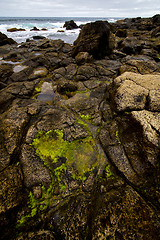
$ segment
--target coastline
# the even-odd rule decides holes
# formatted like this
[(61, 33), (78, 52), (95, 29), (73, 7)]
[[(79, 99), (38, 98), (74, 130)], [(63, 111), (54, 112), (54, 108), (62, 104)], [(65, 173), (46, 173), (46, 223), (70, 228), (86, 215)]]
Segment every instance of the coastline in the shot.
[(159, 153), (160, 131), (160, 15), (156, 15), (150, 18), (139, 18), (123, 19), (111, 24), (106, 21), (98, 21), (89, 23), (83, 26), (74, 44), (69, 44), (61, 40), (43, 39), (25, 41), (19, 44), (0, 32), (0, 179), (0, 231), (2, 240), (50, 239), (57, 240), (64, 240), (75, 239), (79, 240), (114, 239), (120, 240), (151, 239), (158, 240), (160, 235), (160, 216), (159, 212), (160, 194), (160, 174)]
[[(19, 43), (24, 42), (25, 42), (27, 38), (33, 39), (31, 38), (34, 36), (41, 36), (39, 35), (46, 37), (50, 39), (59, 39), (59, 38), (67, 42), (72, 44), (76, 39), (78, 36), (80, 29), (74, 29), (66, 31), (66, 28), (63, 28), (65, 21), (69, 21), (69, 20), (73, 19), (78, 26), (82, 24), (86, 24), (88, 22), (99, 20), (107, 20), (114, 21), (117, 19), (103, 18), (72, 18), (68, 17), (64, 18), (63, 17), (55, 18), (4, 18), (0, 17), (0, 32), (5, 33), (8, 37), (12, 38)], [(25, 31), (21, 32), (7, 32), (7, 29), (11, 29), (12, 28), (21, 29), (25, 29)], [(33, 32), (29, 31), (35, 27), (40, 30), (42, 31), (39, 32)], [(40, 29), (44, 28), (48, 30), (43, 31)]]

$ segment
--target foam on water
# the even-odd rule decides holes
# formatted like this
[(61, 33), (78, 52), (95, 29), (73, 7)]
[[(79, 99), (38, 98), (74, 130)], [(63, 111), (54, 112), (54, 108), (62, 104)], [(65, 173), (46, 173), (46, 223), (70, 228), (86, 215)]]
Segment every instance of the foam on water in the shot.
[[(80, 29), (66, 30), (66, 28), (63, 28), (65, 21), (68, 21), (72, 19), (75, 21), (78, 26), (85, 24), (92, 21), (101, 20), (108, 20), (112, 22), (118, 19), (112, 18), (59, 18), (7, 18), (0, 17), (0, 32), (6, 34), (9, 38), (13, 38), (16, 42), (20, 43), (25, 42), (27, 38), (32, 39), (34, 35), (35, 36), (43, 36), (50, 39), (61, 39), (66, 42), (71, 44), (75, 41), (78, 36)], [(11, 29), (9, 28), (25, 29), (26, 31), (7, 32), (7, 29)], [(35, 27), (41, 30), (39, 31), (29, 31)], [(42, 31), (43, 28), (47, 29), (47, 31)], [(58, 30), (62, 30), (65, 32), (58, 32)]]

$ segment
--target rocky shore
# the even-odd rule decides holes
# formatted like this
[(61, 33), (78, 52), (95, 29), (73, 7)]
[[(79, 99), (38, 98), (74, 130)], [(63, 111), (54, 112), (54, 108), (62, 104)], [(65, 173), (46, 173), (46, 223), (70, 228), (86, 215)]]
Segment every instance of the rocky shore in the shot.
[(84, 25), (78, 37), (73, 46), (58, 40), (43, 39), (36, 41), (29, 40), (19, 45), (1, 33), (0, 38), (0, 200), (0, 235), (2, 240), (50, 239), (57, 240), (130, 240), (158, 240), (160, 235), (160, 14), (150, 18), (138, 18), (126, 19), (112, 23), (99, 21)]

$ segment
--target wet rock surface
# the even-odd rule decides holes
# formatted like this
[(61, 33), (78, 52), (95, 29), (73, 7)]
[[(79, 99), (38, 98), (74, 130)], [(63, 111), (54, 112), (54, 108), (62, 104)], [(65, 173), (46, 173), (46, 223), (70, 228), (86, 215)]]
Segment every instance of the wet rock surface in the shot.
[(4, 34), (0, 32), (0, 46), (6, 45), (9, 44), (9, 45), (16, 44), (16, 43), (13, 39), (9, 38)]
[[(110, 25), (104, 22), (108, 35), (116, 33), (114, 49), (108, 53), (105, 49), (100, 49), (100, 45), (93, 44), (93, 49), (80, 49), (72, 58), (75, 47), (58, 40), (45, 39), (23, 43), (18, 48), (17, 45), (0, 47), (0, 157), (0, 225), (1, 239), (19, 240), (34, 239), (54, 239), (58, 240), (73, 239), (81, 240), (86, 239), (147, 240), (152, 239), (158, 240), (160, 233), (160, 170), (159, 166), (160, 142), (160, 66), (159, 57), (160, 45), (158, 37), (152, 38), (154, 28), (158, 27), (159, 19), (158, 15), (152, 18), (146, 19), (139, 18), (122, 20)], [(99, 35), (95, 29), (93, 38), (100, 40)], [(95, 53), (98, 49), (102, 53), (99, 59)], [(118, 33), (119, 28), (125, 30)], [(79, 37), (85, 40), (85, 35)]]

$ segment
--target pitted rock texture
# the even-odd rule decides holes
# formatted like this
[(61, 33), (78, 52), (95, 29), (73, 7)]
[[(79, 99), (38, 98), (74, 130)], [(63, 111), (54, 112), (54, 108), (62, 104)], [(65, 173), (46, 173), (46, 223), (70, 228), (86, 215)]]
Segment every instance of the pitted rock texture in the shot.
[(115, 88), (117, 88), (115, 95), (115, 102), (117, 106), (117, 110), (119, 111), (136, 110), (144, 109), (148, 109), (152, 111), (159, 111), (160, 109), (159, 95), (160, 83), (160, 74), (158, 75), (154, 75), (148, 74), (142, 75), (134, 73), (128, 72), (126, 72), (114, 80)]
[[(128, 39), (116, 37), (116, 49), (106, 56), (107, 51), (103, 52), (103, 59), (96, 61), (97, 55), (81, 52), (76, 58), (72, 58), (72, 46), (60, 40), (54, 40), (45, 39), (23, 43), (18, 48), (14, 46), (0, 47), (0, 54), (2, 58), (0, 68), (0, 164), (0, 196), (0, 225), (1, 239), (19, 240), (34, 239), (82, 240), (87, 239), (146, 240), (151, 239), (158, 240), (160, 235), (159, 207), (160, 199), (160, 171), (159, 166), (160, 118), (159, 96), (160, 83), (159, 64), (157, 55), (159, 47), (157, 38), (154, 42), (150, 38), (151, 34), (143, 29), (154, 27), (151, 20), (134, 19), (134, 23), (128, 20), (110, 25), (109, 31), (118, 25), (123, 29), (127, 29), (127, 36), (132, 38), (134, 34), (143, 34), (140, 38), (146, 36), (146, 41), (140, 39), (132, 42), (132, 51), (128, 57), (125, 53), (120, 52), (121, 41), (127, 45)], [(50, 96), (54, 96), (52, 100), (47, 97), (48, 91)], [(101, 54), (104, 49), (97, 47)]]

